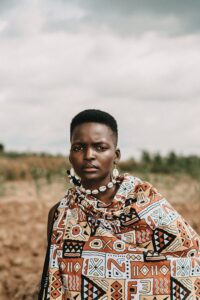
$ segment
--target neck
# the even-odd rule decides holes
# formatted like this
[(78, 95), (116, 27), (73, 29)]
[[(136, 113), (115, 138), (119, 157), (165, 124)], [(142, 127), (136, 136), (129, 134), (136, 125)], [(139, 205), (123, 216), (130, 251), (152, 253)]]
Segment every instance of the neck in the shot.
[(118, 187), (119, 186), (115, 185), (110, 189), (109, 189), (102, 193), (100, 193), (96, 196), (95, 194), (95, 197), (104, 203), (107, 204), (111, 203), (114, 198), (115, 195), (117, 191)]
[[(119, 182), (117, 182), (117, 183), (112, 186), (114, 187), (108, 188), (103, 192), (99, 192), (98, 194), (92, 194), (92, 196), (93, 196), (106, 204), (107, 204), (111, 203), (117, 191), (119, 186), (118, 187)], [(98, 183), (96, 182), (91, 182), (91, 180), (87, 180), (85, 184), (84, 185), (84, 181), (80, 182), (82, 183), (82, 187), (86, 190), (88, 189), (91, 190), (99, 189), (101, 186), (105, 186), (110, 182), (112, 181), (111, 176), (108, 177), (111, 177), (106, 179), (108, 180), (99, 181), (98, 179)]]
[(111, 180), (111, 175), (109, 174), (108, 176), (100, 180), (98, 178), (98, 181), (94, 179), (95, 180), (89, 179), (84, 179), (86, 180), (81, 179), (81, 183), (83, 187), (83, 188), (92, 190), (97, 189), (101, 186), (106, 186), (112, 179)]

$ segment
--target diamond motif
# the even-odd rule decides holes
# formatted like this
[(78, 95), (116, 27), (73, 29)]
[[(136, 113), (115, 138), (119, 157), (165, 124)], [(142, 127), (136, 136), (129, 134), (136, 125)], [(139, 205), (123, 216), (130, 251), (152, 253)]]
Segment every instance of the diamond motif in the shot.
[(80, 270), (81, 266), (78, 262), (74, 265), (74, 270), (77, 272)]
[(111, 286), (114, 287), (112, 288), (116, 290), (116, 291), (120, 289), (121, 288), (121, 284), (117, 281), (116, 281), (114, 282), (113, 282)]
[(160, 269), (161, 273), (165, 275), (166, 275), (169, 270), (166, 266), (162, 266)]
[(120, 300), (122, 299), (122, 296), (120, 292), (116, 291), (113, 293), (112, 292), (112, 296), (113, 298), (111, 299)]
[(53, 282), (52, 285), (53, 287), (57, 289), (58, 288), (62, 285), (61, 284), (60, 280), (57, 280)]
[(52, 292), (51, 295), (53, 298), (54, 299), (58, 298), (60, 296), (60, 292), (57, 290), (56, 290)]
[(149, 271), (149, 269), (145, 266), (143, 266), (140, 270), (143, 275), (146, 275)]

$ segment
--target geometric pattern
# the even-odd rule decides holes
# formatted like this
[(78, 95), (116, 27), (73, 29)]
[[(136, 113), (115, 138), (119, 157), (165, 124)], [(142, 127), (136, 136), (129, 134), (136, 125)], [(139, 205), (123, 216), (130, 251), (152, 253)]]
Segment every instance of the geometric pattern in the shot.
[(45, 296), (38, 300), (61, 300), (65, 299), (86, 300), (188, 300), (200, 300), (200, 239), (198, 235), (172, 207), (168, 202), (151, 184), (126, 173), (111, 204), (106, 205), (93, 195), (88, 195), (80, 199), (75, 188), (70, 188), (58, 206), (56, 216), (54, 220), (49, 252), (48, 277), (41, 289), (45, 290)]
[(196, 290), (195, 295), (200, 298), (200, 279), (197, 278), (194, 283), (195, 289)]
[(171, 280), (171, 294), (172, 300), (186, 300), (189, 295), (191, 292), (182, 284), (177, 280), (178, 279), (173, 278)]
[(93, 257), (89, 260), (88, 269), (88, 275), (93, 276), (101, 277), (104, 276), (105, 272), (105, 268), (104, 267), (105, 263), (103, 258)]
[(129, 277), (129, 266), (126, 261), (126, 255), (122, 254), (123, 255), (107, 254), (106, 257), (106, 277), (109, 278), (124, 279)]
[[(150, 299), (147, 297), (149, 296), (147, 295), (152, 296), (153, 280), (154, 279), (148, 278), (140, 279), (128, 280), (127, 283), (127, 299), (131, 299), (129, 300), (135, 299), (139, 299), (137, 300), (144, 299)], [(122, 299), (125, 300), (125, 297)], [(149, 298), (151, 299), (155, 299), (153, 298)], [(141, 297), (144, 296), (146, 297)]]
[(161, 273), (164, 275), (166, 275), (169, 270), (164, 264), (160, 269)]
[(81, 241), (69, 240), (64, 240), (63, 249), (63, 258), (68, 257), (80, 257), (83, 249), (83, 247), (85, 243), (86, 242)]
[(51, 276), (52, 283), (50, 291), (50, 294), (53, 299), (57, 299), (61, 294), (62, 290), (62, 283), (60, 279), (60, 273), (61, 272), (57, 271)]
[(170, 224), (170, 219), (168, 215), (163, 209), (159, 208), (159, 209), (154, 210), (151, 215), (151, 217), (157, 226), (163, 226), (163, 225), (165, 226)]
[(87, 215), (87, 221), (91, 229), (91, 236), (94, 236), (95, 235), (96, 231), (100, 224), (101, 223), (99, 219), (95, 219), (93, 218), (89, 215), (88, 217)]
[(198, 259), (193, 259), (192, 262), (191, 275), (194, 276), (200, 276), (200, 258)]
[(81, 292), (82, 298), (80, 299), (86, 300), (93, 299), (91, 300), (96, 300), (100, 299), (100, 297), (106, 294), (106, 291), (105, 291), (99, 286), (97, 284), (87, 277), (83, 275), (82, 276), (82, 283)]
[(175, 271), (176, 269), (175, 276), (180, 277), (190, 276), (191, 266), (192, 260), (188, 258), (179, 258), (175, 260), (175, 264), (176, 266)]
[(144, 226), (145, 225), (141, 226), (137, 226), (137, 228), (135, 228), (135, 234), (136, 242), (139, 244), (145, 243), (146, 242), (151, 241), (152, 237), (152, 229), (148, 226)]
[(135, 209), (131, 207), (129, 211), (126, 213), (124, 212), (120, 214), (119, 219), (122, 227), (123, 226), (128, 226), (132, 224), (133, 224), (139, 220), (139, 216), (137, 214)]
[(153, 234), (153, 238), (154, 250), (159, 253), (163, 251), (165, 249), (175, 240), (176, 236), (162, 229), (155, 229), (154, 233)]
[(111, 285), (111, 300), (115, 300), (115, 299), (120, 300), (124, 299), (121, 297), (123, 296), (122, 293), (122, 286), (119, 281), (114, 281)]
[(74, 224), (76, 225), (71, 224), (68, 226), (66, 226), (65, 232), (64, 239), (70, 239), (82, 241), (86, 241), (88, 239), (90, 232), (90, 228), (87, 222), (80, 222), (80, 224)]

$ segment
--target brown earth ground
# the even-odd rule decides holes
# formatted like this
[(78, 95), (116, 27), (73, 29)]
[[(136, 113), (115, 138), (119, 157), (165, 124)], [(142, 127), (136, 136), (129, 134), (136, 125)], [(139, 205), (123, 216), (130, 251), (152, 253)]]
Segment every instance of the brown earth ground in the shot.
[[(48, 210), (63, 197), (67, 185), (62, 178), (56, 177), (50, 185), (43, 179), (39, 181), (15, 181), (5, 182), (0, 185), (0, 207), (1, 211), (0, 226), (0, 241), (1, 245), (0, 252), (0, 300), (17, 299), (22, 300), (37, 299), (37, 290), (41, 275), (47, 243), (46, 242), (46, 231)], [(185, 176), (178, 176), (174, 177), (161, 175), (151, 175), (145, 176), (137, 174), (141, 179), (146, 179), (154, 185), (172, 204), (193, 227), (200, 234), (200, 183), (197, 181)]]

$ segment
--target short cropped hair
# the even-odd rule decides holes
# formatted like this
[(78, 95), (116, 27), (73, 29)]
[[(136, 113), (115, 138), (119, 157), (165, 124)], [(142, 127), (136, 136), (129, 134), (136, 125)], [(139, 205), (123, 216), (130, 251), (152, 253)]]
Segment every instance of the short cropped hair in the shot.
[(75, 116), (72, 120), (70, 126), (70, 139), (71, 141), (72, 134), (75, 127), (81, 124), (90, 122), (94, 122), (103, 124), (108, 126), (113, 132), (116, 138), (116, 142), (117, 144), (118, 136), (118, 128), (117, 123), (114, 117), (108, 113), (107, 112), (96, 109), (89, 109), (82, 111), (76, 115)]

